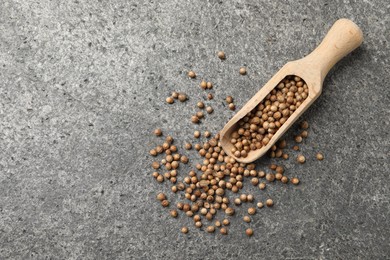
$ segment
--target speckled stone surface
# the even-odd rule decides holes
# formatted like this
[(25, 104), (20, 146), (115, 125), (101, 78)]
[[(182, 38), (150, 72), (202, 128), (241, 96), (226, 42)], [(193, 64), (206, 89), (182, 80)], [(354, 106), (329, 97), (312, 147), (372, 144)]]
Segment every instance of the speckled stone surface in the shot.
[[(0, 259), (373, 259), (388, 259), (390, 255), (389, 109), (390, 55), (390, 4), (386, 1), (245, 1), (241, 0), (197, 1), (113, 1), (1, 0), (0, 8)], [(153, 180), (149, 150), (162, 140), (150, 134), (154, 128), (161, 127), (165, 133), (174, 136), (179, 147), (186, 141), (192, 141), (192, 134), (195, 129), (217, 132), (233, 114), (222, 101), (228, 95), (234, 95), (238, 109), (285, 63), (308, 54), (319, 42), (335, 20), (342, 17), (353, 19), (362, 29), (365, 37), (362, 47), (338, 63), (325, 80), (323, 94), (304, 116), (310, 123), (309, 137), (301, 147), (308, 160), (304, 166), (294, 162), (295, 152), (289, 152), (292, 159), (285, 163), (287, 176), (297, 176), (302, 180), (299, 186), (275, 184), (262, 191), (244, 182), (244, 191), (255, 195), (256, 200), (274, 199), (275, 207), (259, 210), (251, 224), (243, 223), (242, 217), (247, 206), (242, 206), (229, 229), (230, 235), (208, 234), (195, 229), (191, 220), (181, 214), (178, 219), (172, 219), (154, 198), (159, 191), (166, 192), (172, 204), (180, 200), (169, 191), (169, 183), (159, 184)], [(197, 86), (201, 78), (213, 81), (215, 99), (209, 103), (216, 109), (198, 127), (189, 122), (197, 101), (205, 98), (205, 93)], [(186, 92), (190, 98), (186, 103), (165, 104), (164, 99), (174, 90)], [(192, 166), (202, 159), (193, 151), (183, 151), (191, 157)], [(189, 80), (185, 74), (191, 68), (199, 75), (197, 80)], [(228, 59), (222, 62), (215, 56), (218, 50), (225, 50)], [(248, 239), (243, 232), (249, 225), (255, 230), (254, 236)], [(313, 157), (318, 150), (324, 153), (325, 160), (319, 163)], [(239, 66), (247, 66), (248, 76), (239, 76)], [(259, 170), (271, 161), (265, 157), (258, 162)], [(286, 134), (290, 144), (297, 129), (293, 129)], [(191, 231), (186, 236), (179, 232), (185, 224)], [(182, 167), (181, 177), (190, 167)]]

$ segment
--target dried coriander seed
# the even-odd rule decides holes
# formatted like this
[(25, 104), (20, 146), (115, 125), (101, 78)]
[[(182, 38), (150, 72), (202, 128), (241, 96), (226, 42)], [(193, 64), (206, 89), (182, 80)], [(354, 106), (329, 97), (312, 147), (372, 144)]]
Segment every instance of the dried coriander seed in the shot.
[(298, 155), (297, 160), (298, 162), (302, 164), (305, 163), (306, 159), (305, 158), (303, 155)]
[(183, 93), (180, 93), (178, 96), (179, 101), (184, 102), (188, 99), (187, 95)]
[(253, 230), (251, 228), (247, 228), (249, 229), (246, 229), (245, 234), (246, 232), (246, 235), (250, 237), (251, 236), (253, 235)]
[(195, 131), (194, 133), (194, 137), (197, 138), (199, 138), (201, 134), (200, 133), (199, 131)]
[(173, 104), (174, 103), (174, 99), (172, 97), (168, 97), (167, 96), (166, 101), (168, 104)]
[(309, 127), (309, 125), (307, 121), (303, 121), (302, 123), (301, 121), (300, 127), (303, 129), (308, 129)]
[(228, 226), (230, 223), (231, 222), (227, 219), (224, 219), (222, 222), (222, 223), (224, 226)]
[(294, 142), (301, 143), (303, 140), (302, 136), (298, 135), (296, 136), (295, 136), (294, 140), (296, 141)]
[(166, 195), (163, 193), (159, 193), (157, 196), (157, 200), (162, 201), (166, 199)]
[(234, 103), (230, 103), (228, 106), (230, 110), (234, 111), (236, 107), (235, 107)]
[(183, 234), (187, 234), (188, 232), (188, 228), (187, 227), (183, 227), (182, 226), (181, 231)]
[(264, 190), (266, 187), (266, 183), (262, 182), (263, 183), (260, 183), (258, 187), (259, 187), (260, 190)]
[(205, 131), (204, 134), (205, 137), (208, 138), (212, 135), (211, 134), (209, 131)]
[(220, 233), (223, 235), (227, 235), (228, 233), (227, 229), (224, 227), (223, 226), (220, 230)]
[(162, 130), (159, 128), (158, 128), (154, 130), (154, 134), (157, 136), (161, 136), (162, 134)]
[(207, 87), (207, 82), (203, 80), (202, 80), (200, 84), (200, 86), (202, 89), (206, 89)]
[(192, 144), (187, 142), (186, 144), (185, 142), (185, 149), (187, 150), (191, 150), (192, 148)]
[(206, 111), (209, 115), (210, 114), (213, 112), (213, 108), (211, 106), (207, 106), (209, 107), (206, 107)]
[(169, 201), (165, 199), (166, 200), (161, 201), (161, 205), (164, 207), (168, 207), (169, 205)]
[(199, 118), (195, 115), (191, 117), (191, 122), (196, 124), (199, 123), (200, 119), (199, 121)]
[(173, 91), (171, 95), (172, 98), (177, 99), (179, 95), (179, 93), (175, 91)]
[(189, 70), (188, 75), (190, 78), (195, 78), (196, 76), (195, 72), (191, 71), (190, 72)]
[(249, 223), (251, 222), (251, 220), (249, 216), (244, 216), (243, 219), (244, 222)]
[(298, 185), (300, 181), (299, 180), (298, 178), (294, 177), (290, 180), (292, 184), (297, 185)]
[(213, 226), (208, 226), (206, 229), (208, 233), (213, 233), (215, 231), (215, 227)]
[(152, 167), (155, 169), (159, 169), (160, 168), (160, 164), (159, 163), (155, 161), (155, 162), (152, 163)]
[(205, 106), (203, 102), (201, 101), (200, 100), (197, 104), (197, 107), (200, 108), (204, 108)]
[(324, 157), (321, 153), (317, 153), (316, 156), (317, 160), (321, 160), (320, 161), (324, 159)]
[(226, 99), (226, 101), (228, 104), (233, 103), (233, 98), (231, 96), (227, 96)]
[(261, 202), (258, 202), (257, 205), (258, 208), (263, 208), (264, 206), (265, 205)]
[(274, 203), (272, 199), (267, 199), (266, 201), (266, 205), (269, 207), (271, 207), (275, 204)]
[(242, 67), (239, 69), (239, 73), (242, 75), (245, 75), (247, 73), (246, 68)]
[(250, 208), (248, 208), (248, 214), (250, 215), (254, 215), (256, 212), (256, 208), (252, 207)]
[(207, 99), (210, 100), (212, 100), (214, 98), (213, 95), (214, 94), (208, 93), (207, 95)]
[(174, 209), (170, 211), (170, 215), (174, 218), (175, 218), (179, 215), (178, 214), (177, 210)]
[(224, 52), (223, 51), (219, 51), (217, 54), (218, 58), (222, 60), (224, 60), (226, 57)]

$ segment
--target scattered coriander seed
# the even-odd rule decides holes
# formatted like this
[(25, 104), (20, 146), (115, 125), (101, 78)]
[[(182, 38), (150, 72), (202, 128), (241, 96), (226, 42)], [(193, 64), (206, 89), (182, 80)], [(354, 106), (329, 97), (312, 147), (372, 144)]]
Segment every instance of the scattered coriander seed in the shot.
[(256, 208), (252, 207), (250, 208), (248, 208), (248, 214), (250, 215), (254, 215), (256, 212)]
[(195, 225), (197, 228), (201, 228), (202, 226), (202, 222), (201, 221), (197, 221), (196, 220)]
[(234, 201), (235, 205), (241, 205), (241, 201), (240, 198), (235, 198)]
[(225, 213), (230, 216), (234, 215), (235, 211), (233, 208), (229, 207), (225, 209)]
[(273, 173), (270, 173), (266, 174), (266, 180), (270, 182), (273, 182), (275, 179), (275, 175)]
[(206, 89), (207, 87), (207, 82), (203, 80), (202, 80), (200, 84), (200, 86), (202, 89)]
[(235, 107), (234, 103), (230, 103), (228, 106), (230, 110), (234, 111), (235, 109)]
[(302, 164), (305, 163), (306, 159), (305, 158), (303, 155), (298, 155), (297, 160), (298, 162)]
[(298, 135), (296, 136), (295, 136), (294, 140), (296, 141), (294, 142), (301, 143), (303, 140), (302, 136)]
[(309, 127), (309, 125), (307, 121), (303, 121), (302, 123), (301, 121), (300, 127), (303, 129), (308, 129)]
[[(197, 151), (199, 151), (201, 149), (201, 145), (199, 144), (195, 144), (195, 146), (194, 146)], [(198, 138), (200, 137), (195, 137)]]
[(204, 134), (205, 137), (208, 138), (212, 135), (211, 134), (209, 131), (205, 131)]
[(155, 161), (155, 162), (152, 163), (152, 167), (155, 169), (159, 169), (160, 168), (160, 164), (159, 163)]
[(213, 84), (211, 82), (207, 82), (206, 87), (207, 85), (207, 89), (212, 89), (213, 88)]
[(301, 137), (306, 138), (308, 137), (308, 131), (304, 130), (300, 133), (300, 135)]
[(211, 106), (207, 106), (209, 107), (206, 107), (206, 111), (209, 115), (210, 114), (213, 112), (213, 108)]
[(240, 199), (242, 202), (246, 202), (247, 200), (247, 195), (246, 194), (242, 194), (240, 195)]
[(202, 111), (198, 111), (196, 114), (196, 118), (197, 116), (200, 120), (201, 119), (204, 117), (204, 113)]
[(199, 138), (201, 134), (200, 133), (199, 131), (195, 131), (194, 133), (194, 137), (197, 138)]
[(247, 201), (249, 202), (253, 202), (254, 200), (254, 196), (250, 194), (248, 195), (247, 196)]
[(215, 231), (215, 227), (213, 226), (208, 226), (206, 229), (208, 233), (213, 233)]
[(180, 157), (180, 161), (185, 164), (187, 164), (189, 160), (187, 156), (184, 155)]
[(157, 156), (157, 151), (155, 149), (151, 149), (149, 153), (151, 154), (149, 155), (156, 156)]
[(266, 205), (269, 207), (271, 207), (275, 204), (274, 203), (272, 199), (267, 199), (266, 201)]
[(258, 208), (263, 208), (264, 206), (265, 205), (261, 202), (258, 202), (257, 205)]
[(287, 176), (283, 176), (281, 179), (281, 182), (284, 183), (288, 183), (288, 177)]
[(222, 222), (222, 223), (224, 226), (228, 226), (230, 223), (231, 222), (227, 219), (224, 219)]
[(300, 146), (294, 145), (293, 148), (294, 151), (299, 151), (300, 150), (299, 147)]
[(242, 75), (244, 75), (248, 72), (246, 72), (246, 68), (242, 67), (239, 69), (239, 73)]
[(218, 58), (222, 60), (224, 60), (226, 57), (224, 52), (223, 51), (219, 51), (217, 54)]
[(166, 199), (166, 195), (163, 193), (159, 193), (157, 196), (157, 200), (162, 201)]
[(173, 91), (171, 95), (172, 98), (177, 99), (179, 95), (179, 93), (175, 91)]
[(174, 99), (172, 97), (168, 97), (167, 96), (166, 101), (168, 104), (173, 104), (174, 103)]
[(155, 178), (157, 178), (159, 175), (159, 173), (157, 172), (153, 172), (152, 176)]
[(264, 190), (266, 187), (266, 183), (262, 182), (263, 183), (260, 183), (258, 187), (259, 187), (260, 190)]
[(197, 107), (200, 108), (204, 108), (205, 106), (203, 102), (201, 101), (200, 100), (197, 104)]
[(212, 100), (214, 98), (213, 95), (214, 94), (208, 93), (207, 95), (207, 99), (210, 100)]
[(298, 178), (294, 177), (291, 179), (291, 183), (295, 185), (298, 185), (299, 183), (300, 182)]
[(170, 215), (174, 218), (175, 218), (179, 215), (178, 214), (177, 210), (174, 209), (170, 211)]
[(191, 71), (190, 72), (189, 70), (188, 75), (190, 78), (195, 78), (196, 76), (195, 72)]
[(246, 235), (250, 237), (251, 236), (253, 235), (253, 230), (251, 228), (247, 228), (249, 229), (246, 229), (245, 234), (246, 232)]
[(165, 199), (166, 200), (161, 201), (161, 205), (164, 207), (168, 207), (169, 205), (169, 201)]
[(285, 153), (282, 155), (283, 160), (284, 158), (286, 161), (289, 157), (289, 155)]
[(199, 123), (199, 118), (195, 115), (191, 117), (191, 122), (196, 124)]
[(221, 222), (217, 220), (216, 222), (215, 220), (215, 226), (217, 227), (221, 227), (222, 223)]
[(159, 174), (156, 179), (159, 183), (162, 183), (164, 180), (164, 176), (160, 174)]
[(227, 235), (228, 233), (227, 229), (224, 227), (223, 226), (220, 230), (220, 233), (223, 235)]
[(158, 128), (154, 130), (154, 134), (157, 136), (161, 136), (162, 134), (162, 130), (159, 128)]
[(233, 98), (231, 96), (227, 96), (226, 99), (226, 101), (228, 104), (233, 103)]
[(185, 144), (185, 149), (187, 150), (191, 150), (192, 148), (192, 144), (187, 142)]
[(178, 96), (179, 101), (184, 102), (188, 99), (187, 95), (183, 93), (180, 93)]
[(321, 160), (320, 161), (324, 159), (324, 157), (321, 153), (317, 153), (316, 156), (317, 160)]
[(249, 223), (251, 222), (251, 218), (248, 216), (244, 216), (243, 219), (244, 222)]
[(256, 178), (252, 178), (251, 181), (252, 185), (257, 186), (259, 182), (259, 179), (255, 177)]
[(183, 234), (187, 234), (188, 232), (188, 228), (187, 227), (183, 227), (182, 226), (181, 231)]

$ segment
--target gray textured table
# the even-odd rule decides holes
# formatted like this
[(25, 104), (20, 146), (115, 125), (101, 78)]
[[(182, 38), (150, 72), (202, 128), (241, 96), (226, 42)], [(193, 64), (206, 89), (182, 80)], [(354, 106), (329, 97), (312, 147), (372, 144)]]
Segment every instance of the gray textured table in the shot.
[[(153, 259), (261, 259), (386, 259), (390, 256), (389, 232), (389, 96), (390, 68), (389, 3), (385, 1), (310, 1), (309, 5), (301, 1), (158, 1), (63, 1), (1, 0), (0, 8), (0, 259), (122, 259), (126, 258)], [(274, 208), (260, 211), (251, 224), (256, 233), (249, 240), (244, 233), (245, 227), (240, 214), (233, 218), (229, 236), (211, 235), (195, 229), (188, 218), (171, 219), (155, 199), (156, 192), (163, 191), (175, 202), (167, 184), (157, 184), (151, 176), (149, 150), (160, 141), (150, 133), (157, 127), (174, 136), (179, 144), (190, 139), (195, 129), (217, 132), (233, 114), (221, 102), (226, 95), (233, 95), (239, 108), (286, 62), (304, 56), (316, 46), (334, 21), (342, 17), (353, 19), (363, 29), (365, 40), (361, 48), (340, 62), (326, 79), (322, 96), (304, 116), (310, 122), (310, 136), (302, 147), (309, 160), (303, 167), (290, 160), (286, 165), (288, 173), (301, 178), (301, 184), (295, 187), (276, 184), (261, 192), (253, 187), (247, 189), (257, 197), (272, 196), (276, 203)], [(196, 101), (205, 96), (195, 82), (188, 79), (185, 73), (190, 69), (215, 83), (214, 115), (207, 117), (199, 127), (188, 122)], [(185, 91), (191, 97), (187, 103), (168, 106), (163, 102), (172, 90)], [(325, 160), (320, 163), (312, 158), (316, 151), (324, 152)], [(228, 55), (223, 63), (214, 55), (220, 49)], [(239, 76), (237, 72), (240, 65), (248, 68), (248, 76)], [(179, 231), (184, 224), (190, 227), (190, 233), (184, 236)], [(259, 161), (259, 165), (266, 165), (270, 160), (265, 158)], [(291, 139), (294, 129), (286, 136)], [(194, 163), (201, 159), (195, 156)]]

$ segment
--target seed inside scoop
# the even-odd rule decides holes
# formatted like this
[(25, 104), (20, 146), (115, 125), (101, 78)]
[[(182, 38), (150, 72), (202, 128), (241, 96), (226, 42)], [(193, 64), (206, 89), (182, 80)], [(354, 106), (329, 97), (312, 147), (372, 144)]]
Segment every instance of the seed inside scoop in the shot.
[(299, 76), (288, 75), (265, 97), (265, 99), (243, 118), (238, 123), (239, 128), (232, 133), (230, 141), (233, 145), (231, 152), (237, 157), (247, 157), (248, 153), (261, 148), (269, 143), (271, 139), (278, 130), (299, 107), (308, 96), (308, 86)]

